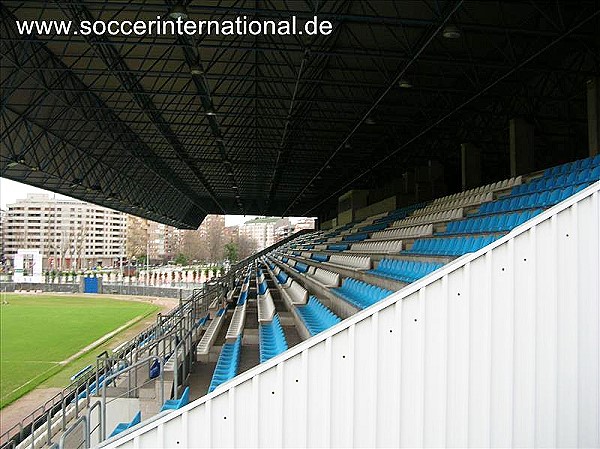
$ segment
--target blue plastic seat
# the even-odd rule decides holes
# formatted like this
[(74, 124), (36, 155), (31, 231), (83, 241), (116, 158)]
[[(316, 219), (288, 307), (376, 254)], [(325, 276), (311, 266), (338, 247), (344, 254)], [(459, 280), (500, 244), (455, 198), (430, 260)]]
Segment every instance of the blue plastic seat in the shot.
[(266, 280), (266, 278), (263, 282), (258, 285), (258, 294), (260, 295), (264, 295), (266, 292), (268, 288), (268, 286)]
[(369, 273), (403, 282), (410, 283), (415, 281), (440, 268), (444, 264), (438, 263), (384, 259), (383, 259), (375, 269), (368, 271)]
[(383, 221), (383, 222), (371, 224), (372, 225), (365, 226), (361, 228), (360, 229), (361, 232), (374, 232), (383, 230), (387, 228), (389, 223), (389, 221)]
[(119, 434), (120, 433), (140, 423), (141, 421), (141, 411), (138, 411), (137, 413), (132, 420), (133, 421), (127, 422), (122, 422), (117, 425), (113, 431), (109, 436), (109, 438)]
[(393, 292), (389, 290), (380, 288), (376, 286), (351, 278), (346, 278), (343, 282), (341, 287), (330, 290), (335, 294), (359, 309), (363, 309), (370, 306), (391, 294)]
[(357, 233), (355, 234), (350, 234), (344, 237), (343, 240), (346, 241), (351, 241), (353, 242), (362, 241), (368, 238), (368, 234), (366, 233)]
[(287, 281), (289, 276), (288, 275), (288, 274), (283, 271), (280, 271), (276, 277), (280, 285), (281, 284), (285, 284)]
[(297, 262), (295, 266), (293, 269), (301, 273), (306, 273), (308, 270), (308, 265), (302, 262)]
[(260, 362), (262, 363), (279, 354), (287, 350), (288, 347), (283, 330), (281, 326), (278, 314), (275, 315), (272, 321), (268, 323), (261, 323), (259, 326), (259, 342)]
[(160, 412), (168, 410), (176, 410), (183, 407), (189, 403), (189, 391), (190, 391), (189, 387), (186, 387), (183, 392), (179, 399), (171, 399), (166, 401), (161, 408)]
[(331, 244), (327, 246), (327, 249), (331, 251), (344, 251), (348, 249), (350, 245), (346, 244)]
[(550, 192), (547, 202), (547, 205), (550, 206), (554, 205), (561, 201), (561, 189), (555, 189)]
[(237, 304), (239, 306), (244, 305), (245, 301), (246, 302), (248, 294), (248, 291), (246, 290), (242, 292), (241, 291)]
[(311, 336), (313, 336), (325, 330), (341, 321), (339, 317), (326, 307), (315, 297), (311, 296), (306, 305), (297, 306), (296, 309)]
[(240, 334), (234, 343), (225, 343), (222, 347), (220, 355), (216, 365), (208, 392), (211, 392), (221, 384), (235, 377), (239, 364), (239, 357), (241, 348), (242, 334)]

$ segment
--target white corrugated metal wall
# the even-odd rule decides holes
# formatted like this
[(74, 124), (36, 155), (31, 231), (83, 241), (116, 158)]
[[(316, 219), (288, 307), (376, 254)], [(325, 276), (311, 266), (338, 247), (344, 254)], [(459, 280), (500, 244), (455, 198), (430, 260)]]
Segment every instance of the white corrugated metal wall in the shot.
[(600, 205), (599, 182), (527, 223), (480, 252), (466, 255), (434, 274), (411, 285), (368, 310), (362, 312), (272, 360), (245, 373), (205, 397), (110, 444), (110, 447), (179, 447), (230, 446), (242, 447), (415, 446), (600, 447), (600, 310)]

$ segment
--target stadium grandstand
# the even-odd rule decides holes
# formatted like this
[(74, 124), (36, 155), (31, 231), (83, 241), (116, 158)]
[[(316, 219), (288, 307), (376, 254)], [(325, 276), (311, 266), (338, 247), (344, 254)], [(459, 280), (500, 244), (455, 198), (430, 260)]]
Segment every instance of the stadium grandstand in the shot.
[[(182, 228), (196, 228), (209, 213), (318, 217), (318, 230), (298, 232), (232, 266), (217, 282), (207, 284), (134, 338), (98, 358), (94, 368), (77, 376), (70, 386), (1, 436), (3, 448), (124, 447), (600, 447), (600, 5), (598, 1), (449, 1), (317, 0), (274, 2), (258, 0), (184, 1), (1, 1), (2, 101), (1, 176)], [(331, 34), (184, 35), (152, 34), (144, 36), (20, 33), (17, 24), (23, 20), (118, 21), (234, 20), (238, 17), (278, 21), (294, 16), (302, 24), (315, 18), (332, 23)]]

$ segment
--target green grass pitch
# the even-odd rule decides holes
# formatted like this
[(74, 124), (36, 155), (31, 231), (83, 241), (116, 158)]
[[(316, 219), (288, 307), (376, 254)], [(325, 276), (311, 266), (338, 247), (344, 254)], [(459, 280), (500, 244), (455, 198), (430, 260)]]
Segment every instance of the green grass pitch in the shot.
[(135, 318), (145, 316), (159, 309), (155, 305), (139, 302), (118, 300), (100, 296), (34, 295), (7, 294), (2, 296), (2, 302), (8, 301), (0, 306), (0, 408), (13, 401), (62, 369), (60, 362), (75, 354), (90, 344)]

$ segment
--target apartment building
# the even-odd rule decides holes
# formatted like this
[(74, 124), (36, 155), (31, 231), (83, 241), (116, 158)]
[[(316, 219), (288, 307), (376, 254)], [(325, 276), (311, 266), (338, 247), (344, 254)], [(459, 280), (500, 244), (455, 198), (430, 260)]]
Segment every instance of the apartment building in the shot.
[(4, 213), (2, 226), (4, 254), (11, 266), (18, 249), (38, 249), (42, 255), (44, 269), (74, 269), (89, 268), (96, 265), (113, 266), (124, 253), (127, 233), (126, 228), (126, 214), (103, 207), (71, 199), (55, 199), (46, 194), (28, 194), (27, 198), (8, 205)]
[(256, 218), (239, 225), (239, 235), (256, 242), (256, 250), (259, 251), (275, 243), (275, 230), (281, 220), (274, 217), (266, 217), (262, 218)]

